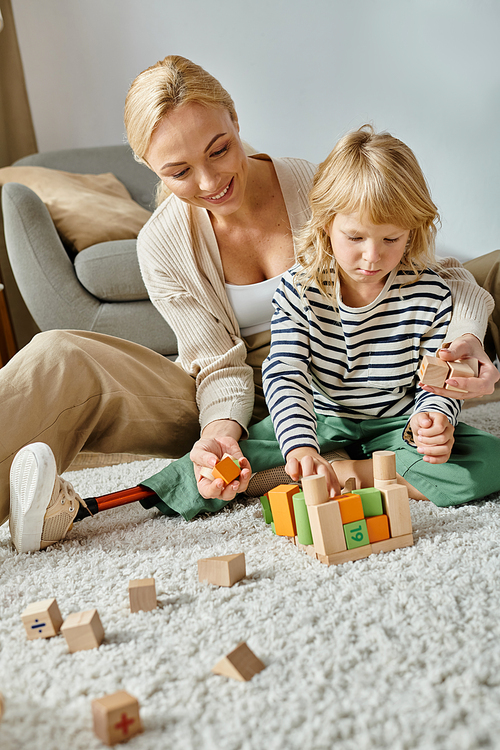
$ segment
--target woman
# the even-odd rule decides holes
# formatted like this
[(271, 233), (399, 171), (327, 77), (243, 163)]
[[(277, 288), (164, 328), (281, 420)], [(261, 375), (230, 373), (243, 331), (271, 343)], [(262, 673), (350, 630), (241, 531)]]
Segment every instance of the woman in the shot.
[[(63, 538), (82, 508), (79, 501), (57, 478), (81, 449), (177, 457), (190, 452), (199, 493), (213, 510), (248, 488), (252, 470), (237, 441), (246, 436), (248, 423), (266, 415), (259, 370), (269, 350), (271, 300), (280, 277), (294, 262), (294, 235), (308, 216), (307, 198), (315, 167), (300, 159), (272, 159), (264, 155), (247, 156), (240, 139), (238, 121), (231, 98), (214, 78), (186, 59), (172, 55), (139, 75), (129, 90), (125, 110), (126, 131), (134, 154), (160, 177), (162, 192), (169, 194), (142, 230), (138, 240), (139, 261), (150, 297), (177, 334), (179, 350), (177, 365), (131, 342), (85, 332), (49, 332), (38, 336), (0, 371), (0, 392), (5, 424), (12, 425), (1, 440), (0, 486), (1, 520), (8, 514), (7, 473), (12, 459), (21, 446), (37, 441), (51, 448), (24, 448), (13, 463), (11, 531), (17, 550), (38, 549)], [(482, 363), (481, 376), (468, 386), (472, 396), (490, 392), (499, 376), (478, 342), (484, 335), (492, 300), (455, 261), (445, 274), (452, 291), (457, 312), (451, 328), (449, 358), (476, 356)], [(241, 478), (225, 487), (200, 476), (201, 467), (212, 467), (225, 451), (241, 459)]]

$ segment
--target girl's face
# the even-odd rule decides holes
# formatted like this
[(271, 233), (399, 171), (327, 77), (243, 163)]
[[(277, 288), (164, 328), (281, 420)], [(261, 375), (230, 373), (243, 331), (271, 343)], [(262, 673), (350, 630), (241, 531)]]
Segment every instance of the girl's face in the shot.
[(183, 105), (164, 117), (154, 132), (146, 156), (147, 162), (172, 193), (184, 202), (210, 210), (214, 215), (222, 217), (232, 214), (240, 208), (244, 199), (248, 173), (248, 161), (240, 141), (238, 124), (232, 121), (228, 111), (222, 107), (211, 108), (195, 103)]
[(330, 238), (334, 257), (338, 266), (343, 298), (347, 305), (355, 299), (361, 304), (368, 304), (375, 299), (383, 288), (388, 275), (401, 262), (410, 234), (410, 230), (393, 225), (374, 225), (366, 220), (362, 221), (358, 214), (336, 214), (333, 221), (326, 230)]

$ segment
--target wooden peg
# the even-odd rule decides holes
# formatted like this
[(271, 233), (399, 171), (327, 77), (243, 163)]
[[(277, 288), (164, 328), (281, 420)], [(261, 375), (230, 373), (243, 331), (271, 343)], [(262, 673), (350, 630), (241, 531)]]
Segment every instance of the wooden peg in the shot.
[(391, 480), (395, 483), (397, 480), (396, 466), (395, 453), (391, 451), (375, 451), (372, 455), (373, 466), (374, 486), (378, 488), (377, 480), (383, 480), (381, 481)]
[(302, 485), (302, 489), (304, 493), (306, 505), (317, 505), (329, 501), (329, 495), (327, 487), (326, 477), (323, 475), (313, 475), (308, 477), (303, 477), (301, 481)]

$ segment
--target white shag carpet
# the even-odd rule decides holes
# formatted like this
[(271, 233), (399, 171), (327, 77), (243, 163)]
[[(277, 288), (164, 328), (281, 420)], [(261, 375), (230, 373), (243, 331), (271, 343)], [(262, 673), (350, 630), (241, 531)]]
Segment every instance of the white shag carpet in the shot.
[[(7, 525), (0, 528), (0, 690), (5, 698), (5, 714), (0, 726), (1, 750), (92, 750), (103, 746), (92, 732), (91, 700), (124, 688), (139, 699), (145, 732), (129, 741), (129, 750), (355, 750), (431, 748), (459, 750), (500, 747), (500, 494), (459, 508), (439, 509), (429, 503), (410, 502), (416, 546), (329, 568), (309, 558), (285, 540), (273, 536), (262, 520), (259, 501), (232, 505), (219, 514), (189, 522), (164, 517), (135, 505), (113, 510), (76, 524), (67, 541), (46, 551), (20, 556), (11, 550)], [(105, 640), (99, 649), (69, 654), (63, 637), (28, 642), (20, 617), (27, 604), (56, 596), (63, 615), (97, 607), (105, 630)], [(101, 494), (135, 484), (168, 462), (157, 460), (75, 472), (68, 475), (82, 496)], [(244, 551), (248, 577), (230, 589), (198, 583), (197, 559)], [(215, 675), (210, 668), (241, 641), (245, 641), (267, 667), (247, 684)], [(158, 610), (129, 614), (127, 586), (130, 578), (156, 578)], [(481, 405), (463, 413), (464, 421), (500, 435), (500, 403)]]

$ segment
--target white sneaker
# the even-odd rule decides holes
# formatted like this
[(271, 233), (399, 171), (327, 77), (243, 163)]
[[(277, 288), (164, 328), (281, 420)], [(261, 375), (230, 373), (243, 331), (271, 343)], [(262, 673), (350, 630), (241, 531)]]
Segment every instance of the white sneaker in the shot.
[(69, 482), (60, 478), (57, 474), (55, 458), (49, 446), (43, 443), (35, 443), (24, 447), (16, 455), (12, 464), (10, 474), (10, 528), (13, 544), (18, 552), (36, 551), (62, 540), (73, 525), (73, 521), (78, 512), (81, 500)]

